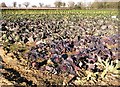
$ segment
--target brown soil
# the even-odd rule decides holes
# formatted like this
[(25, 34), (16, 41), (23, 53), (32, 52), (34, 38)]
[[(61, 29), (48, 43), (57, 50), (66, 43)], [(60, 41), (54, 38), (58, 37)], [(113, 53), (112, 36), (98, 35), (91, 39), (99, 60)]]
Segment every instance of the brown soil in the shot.
[[(0, 54), (2, 58), (3, 61), (0, 61), (2, 66), (2, 68), (0, 70), (1, 74), (0, 75), (0, 84), (1, 86), (10, 85), (29, 85), (27, 86), (36, 85), (40, 85), (45, 86), (54, 84), (54, 85), (58, 84), (56, 85), (63, 85), (63, 83), (67, 84), (69, 81), (73, 84), (78, 85), (75, 82), (75, 80), (71, 80), (72, 78), (72, 76), (67, 76), (66, 78), (65, 74), (59, 75), (55, 75), (44, 71), (44, 72), (39, 70), (29, 69), (27, 67), (26, 63), (27, 61), (23, 59), (20, 61), (15, 58), (10, 57), (14, 54), (9, 54), (5, 55), (5, 51), (4, 51), (1, 46), (0, 49)], [(79, 85), (120, 85), (119, 80), (120, 82), (120, 79), (116, 77), (110, 76), (113, 74), (111, 74), (106, 77), (108, 78), (102, 79), (104, 80), (98, 79), (98, 81), (89, 80), (91, 81), (86, 81), (84, 76), (81, 80), (82, 83)]]

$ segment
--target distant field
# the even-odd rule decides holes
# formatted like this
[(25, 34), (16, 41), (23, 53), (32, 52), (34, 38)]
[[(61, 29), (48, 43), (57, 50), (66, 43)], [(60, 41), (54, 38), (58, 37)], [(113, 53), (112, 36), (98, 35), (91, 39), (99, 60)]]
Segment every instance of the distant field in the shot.
[(116, 15), (120, 14), (119, 13), (119, 11), (117, 10), (96, 10), (98, 9), (94, 10), (79, 10), (63, 9), (55, 9), (57, 10), (53, 9), (46, 9), (48, 10), (42, 9), (43, 10), (39, 9), (41, 10), (35, 9), (11, 9), (7, 10), (9, 9), (5, 9), (3, 10), (2, 8), (1, 12), (0, 19), (9, 19), (13, 20), (17, 18), (34, 18), (32, 19), (36, 18), (34, 19), (41, 17), (43, 17), (43, 15), (49, 17), (47, 16), (51, 16), (52, 19), (54, 14), (54, 18), (58, 19), (56, 18), (60, 18), (59, 19), (66, 17), (71, 18), (74, 14), (74, 16), (83, 17), (94, 17), (98, 16), (97, 17), (99, 16), (100, 18), (102, 17), (106, 17), (104, 16), (109, 17)]
[(88, 14), (118, 14), (118, 10), (70, 10), (66, 9), (64, 10), (65, 9), (61, 10), (47, 10), (41, 9), (43, 10), (31, 9), (23, 9), (25, 10), (21, 9), (23, 10), (17, 9), (13, 9), (15, 10), (11, 9), (12, 10), (5, 9), (6, 10), (1, 10), (1, 11), (3, 15), (6, 14), (83, 14), (81, 13)]

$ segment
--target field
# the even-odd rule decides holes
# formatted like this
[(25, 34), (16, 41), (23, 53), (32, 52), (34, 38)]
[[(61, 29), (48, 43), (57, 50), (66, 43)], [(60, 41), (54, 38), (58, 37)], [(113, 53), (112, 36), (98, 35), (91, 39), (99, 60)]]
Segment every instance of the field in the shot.
[(35, 86), (38, 85), (46, 86), (55, 85), (63, 85), (67, 86), (71, 85), (75, 86), (84, 85), (97, 85), (116, 86), (120, 85), (119, 80), (120, 82), (120, 71), (119, 44), (118, 44), (120, 38), (118, 28), (119, 30), (118, 22), (119, 24), (119, 12), (116, 10), (38, 10), (28, 9), (24, 10), (22, 9), (12, 10), (2, 9), (0, 15), (1, 30), (0, 33), (0, 50), (1, 77), (0, 84), (3, 85)]

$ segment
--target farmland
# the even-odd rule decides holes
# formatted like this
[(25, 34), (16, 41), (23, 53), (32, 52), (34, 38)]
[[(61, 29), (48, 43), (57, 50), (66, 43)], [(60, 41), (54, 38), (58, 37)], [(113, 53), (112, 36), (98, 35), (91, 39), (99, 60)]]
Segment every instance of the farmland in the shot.
[(2, 9), (1, 14), (2, 17), (0, 18), (1, 28), (0, 45), (1, 53), (0, 51), (2, 69), (1, 67), (1, 78), (2, 76), (1, 84), (6, 85), (25, 85), (30, 86), (35, 85), (42, 85), (46, 86), (51, 85), (75, 85), (73, 86), (82, 85), (116, 85), (116, 86), (120, 85), (119, 83), (120, 71), (119, 73), (120, 68), (119, 53), (119, 41), (120, 37), (118, 32), (119, 12), (116, 10), (73, 10), (69, 9), (49, 10), (22, 9)]

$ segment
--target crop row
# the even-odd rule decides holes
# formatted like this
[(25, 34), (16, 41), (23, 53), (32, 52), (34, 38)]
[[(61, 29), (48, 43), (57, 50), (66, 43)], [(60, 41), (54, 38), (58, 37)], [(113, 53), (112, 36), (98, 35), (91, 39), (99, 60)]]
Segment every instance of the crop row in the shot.
[(116, 14), (119, 12), (116, 10), (31, 10), (28, 9), (24, 10), (2, 10), (2, 14), (72, 14), (70, 13), (75, 14)]

